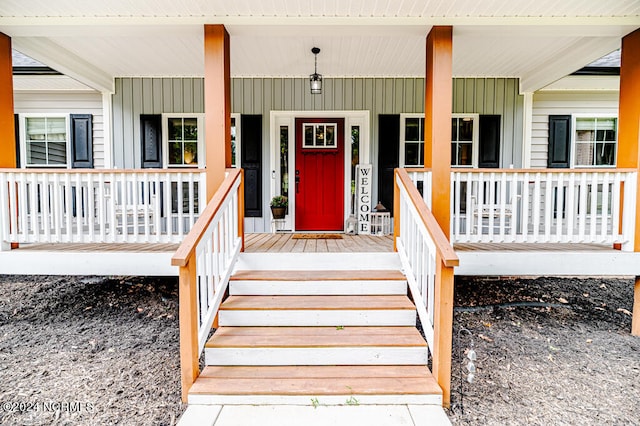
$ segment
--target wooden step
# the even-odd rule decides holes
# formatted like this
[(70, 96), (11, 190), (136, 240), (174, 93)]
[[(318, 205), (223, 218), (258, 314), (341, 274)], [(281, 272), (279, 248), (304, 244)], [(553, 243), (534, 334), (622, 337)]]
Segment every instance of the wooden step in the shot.
[(219, 326), (377, 326), (415, 326), (416, 320), (415, 306), (406, 296), (396, 295), (383, 295), (379, 296), (363, 295), (356, 296), (231, 296), (224, 301), (220, 308), (219, 315)]
[(206, 344), (205, 351), (205, 365), (365, 365), (396, 364), (406, 365), (426, 363), (428, 358), (427, 344), (415, 327), (220, 327)]
[(362, 294), (377, 295), (407, 295), (407, 288), (406, 279), (400, 271), (394, 270), (342, 270), (320, 271), (292, 271), (262, 270), (260, 271), (238, 271), (231, 278), (229, 289), (230, 295), (358, 295)]
[(440, 404), (442, 396), (440, 389), (427, 367), (423, 365), (383, 365), (379, 366), (340, 366), (224, 367), (205, 367), (189, 392), (189, 404), (287, 404), (310, 405), (315, 403), (331, 405), (343, 405), (348, 403), (369, 404)]

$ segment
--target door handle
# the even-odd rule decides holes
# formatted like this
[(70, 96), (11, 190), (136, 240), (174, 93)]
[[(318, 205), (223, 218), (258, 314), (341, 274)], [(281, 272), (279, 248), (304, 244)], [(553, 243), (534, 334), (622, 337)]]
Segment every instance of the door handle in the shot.
[(299, 185), (300, 181), (299, 170), (296, 170), (295, 175), (295, 179), (296, 193), (299, 193)]

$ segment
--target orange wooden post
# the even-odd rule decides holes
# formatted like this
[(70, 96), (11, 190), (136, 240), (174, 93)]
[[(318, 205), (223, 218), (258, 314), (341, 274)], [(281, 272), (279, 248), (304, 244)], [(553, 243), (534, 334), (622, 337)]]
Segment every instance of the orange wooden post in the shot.
[(205, 92), (205, 119), (206, 129), (205, 136), (206, 148), (207, 202), (211, 199), (224, 179), (226, 168), (231, 167), (231, 119), (230, 115), (231, 109), (229, 36), (224, 25), (204, 25), (204, 48), (205, 70), (204, 84)]
[(451, 383), (451, 364), (452, 342), (453, 316), (454, 272), (453, 268), (444, 266), (442, 256), (438, 253), (436, 260), (436, 269), (434, 303), (434, 338), (433, 359), (432, 364), (433, 370), (433, 374), (443, 391), (443, 406), (450, 407)]
[[(637, 101), (640, 97), (640, 30), (636, 30), (622, 39), (620, 82), (618, 137), (618, 168), (631, 168), (637, 170), (635, 214), (635, 232), (633, 244), (635, 252), (640, 252), (640, 102)], [(632, 334), (640, 337), (640, 277), (636, 277), (634, 289), (634, 301), (632, 323)]]
[(0, 168), (15, 168), (17, 164), (15, 140), (14, 106), (13, 89), (12, 62), (12, 55), (11, 38), (4, 34), (0, 33)]
[(199, 375), (198, 325), (197, 310), (196, 277), (195, 258), (191, 257), (185, 266), (180, 267), (179, 272), (179, 301), (180, 353), (182, 397), (182, 401), (186, 403), (189, 390)]
[(400, 236), (400, 199), (399, 186), (397, 182), (397, 178), (398, 170), (396, 169), (393, 176), (394, 182), (394, 227), (393, 248), (396, 253), (397, 251), (396, 239)]
[(432, 212), (448, 239), (450, 227), (451, 131), (452, 99), (452, 26), (434, 26), (428, 35), (426, 41), (426, 71), (425, 94), (425, 137), (424, 164), (426, 168), (431, 168), (432, 174)]

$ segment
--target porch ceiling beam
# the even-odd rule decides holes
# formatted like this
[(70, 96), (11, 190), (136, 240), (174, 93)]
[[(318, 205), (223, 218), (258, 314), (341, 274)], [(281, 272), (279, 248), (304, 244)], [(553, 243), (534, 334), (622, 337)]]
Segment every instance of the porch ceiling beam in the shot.
[(584, 37), (560, 50), (554, 55), (544, 62), (533, 68), (522, 76), (520, 80), (520, 93), (534, 92), (572, 73), (583, 64), (587, 64), (619, 48), (620, 46), (620, 37)]
[(195, 25), (200, 26), (214, 22), (227, 26), (245, 25), (250, 26), (263, 25), (267, 26), (298, 25), (307, 26), (311, 25), (380, 26), (444, 26), (556, 26), (560, 27), (567, 26), (630, 26), (636, 28), (640, 25), (640, 19), (636, 16), (551, 16), (547, 17), (515, 16), (389, 16), (224, 16), (209, 15), (211, 16), (39, 16), (12, 16), (0, 17), (0, 29), (11, 27), (21, 27), (28, 28), (49, 26), (54, 27), (73, 25), (137, 25), (166, 26)]
[(90, 87), (102, 93), (111, 93), (115, 92), (114, 78), (110, 75), (82, 58), (48, 39), (43, 37), (19, 37), (13, 39), (13, 47), (22, 53), (35, 59), (68, 76), (73, 78)]

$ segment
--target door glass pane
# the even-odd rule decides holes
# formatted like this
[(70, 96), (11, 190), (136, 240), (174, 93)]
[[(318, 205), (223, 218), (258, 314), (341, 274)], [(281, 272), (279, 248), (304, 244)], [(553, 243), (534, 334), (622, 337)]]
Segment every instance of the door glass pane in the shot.
[(288, 132), (288, 126), (280, 126), (280, 169), (281, 187), (280, 194), (289, 197), (288, 189), (289, 179), (288, 174), (289, 170), (288, 163), (288, 145), (289, 141)]
[(331, 147), (335, 146), (335, 126), (326, 126), (326, 146)]
[(405, 141), (417, 141), (421, 140), (420, 137), (420, 118), (407, 118), (405, 126)]
[(304, 133), (304, 146), (309, 147), (313, 146), (314, 144), (314, 129), (312, 125), (305, 125)]
[(324, 146), (324, 136), (325, 138), (324, 130), (324, 126), (317, 126), (316, 129), (316, 134), (315, 145), (318, 146)]

